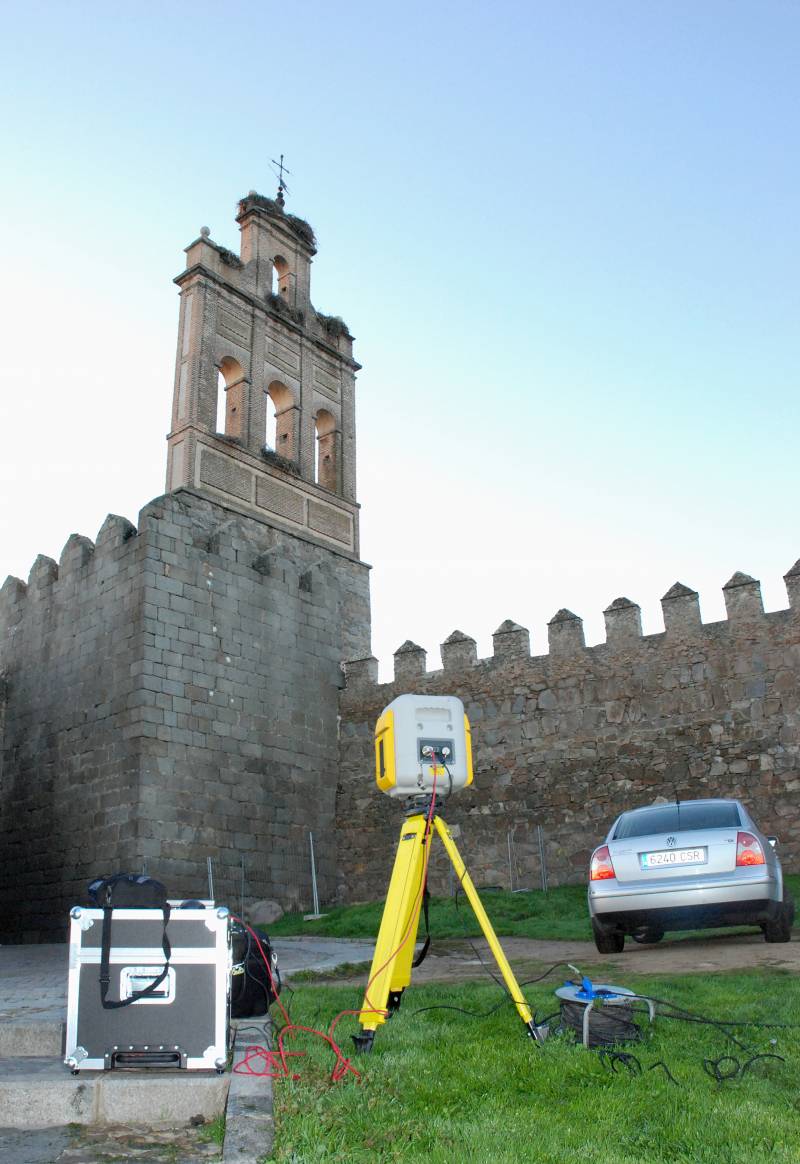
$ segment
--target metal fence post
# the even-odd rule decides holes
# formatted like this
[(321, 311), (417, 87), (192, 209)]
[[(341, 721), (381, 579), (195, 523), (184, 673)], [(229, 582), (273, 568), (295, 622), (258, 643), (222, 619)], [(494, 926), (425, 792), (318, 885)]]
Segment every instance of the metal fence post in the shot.
[(309, 841), (311, 880), (313, 907), (311, 915), (305, 915), (307, 919), (314, 919), (325, 915), (320, 914), (317, 881), (313, 834), (309, 829)]
[(541, 882), (542, 891), (546, 893), (548, 889), (548, 878), (546, 857), (543, 830), (541, 825), (537, 825), (537, 832), (540, 860)]

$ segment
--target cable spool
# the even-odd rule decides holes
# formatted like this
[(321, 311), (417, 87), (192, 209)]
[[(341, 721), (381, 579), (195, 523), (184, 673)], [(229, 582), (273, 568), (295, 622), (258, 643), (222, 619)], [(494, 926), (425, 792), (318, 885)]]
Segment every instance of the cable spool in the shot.
[[(594, 983), (584, 975), (579, 983), (567, 982), (555, 992), (560, 1001), (562, 1029), (573, 1029), (586, 1047), (610, 1047), (620, 1043), (639, 1041), (644, 1037), (634, 1018), (633, 1002), (638, 1000), (636, 994), (627, 988)], [(654, 1018), (655, 1008), (648, 1000), (643, 1000), (647, 1003), (651, 1024)]]
[(586, 1014), (586, 1007), (584, 1003), (561, 1000), (560, 1012), (562, 1028), (573, 1030), (579, 1039), (588, 1047), (608, 1047), (623, 1043), (640, 1041), (643, 1037), (641, 1030), (634, 1020), (634, 1012), (632, 1006), (627, 1003), (599, 1009), (593, 1008), (588, 1015), (588, 1033), (584, 1039), (584, 1022)]

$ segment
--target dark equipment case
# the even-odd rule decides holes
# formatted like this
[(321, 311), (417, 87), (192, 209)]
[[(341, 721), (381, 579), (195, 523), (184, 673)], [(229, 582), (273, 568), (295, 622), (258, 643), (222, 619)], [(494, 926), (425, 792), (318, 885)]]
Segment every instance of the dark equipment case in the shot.
[[(103, 1008), (100, 984), (104, 909), (76, 907), (71, 910), (65, 1063), (74, 1071), (137, 1067), (225, 1070), (228, 1051), (228, 996), (230, 971), (229, 910), (209, 902), (201, 908), (181, 908), (179, 901), (172, 904), (167, 931), (171, 948), (167, 974), (153, 993), (113, 1010)], [(158, 978), (164, 967), (164, 915), (158, 908), (111, 910), (111, 933), (109, 1002), (130, 998)]]

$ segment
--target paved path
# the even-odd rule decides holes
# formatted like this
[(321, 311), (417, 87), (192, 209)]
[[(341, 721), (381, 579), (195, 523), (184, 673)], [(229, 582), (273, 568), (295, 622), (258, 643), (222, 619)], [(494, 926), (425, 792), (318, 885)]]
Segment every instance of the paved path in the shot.
[[(582, 970), (601, 964), (631, 974), (711, 973), (721, 971), (761, 967), (800, 970), (800, 934), (791, 943), (767, 944), (760, 933), (732, 933), (710, 931), (700, 937), (672, 936), (655, 945), (640, 945), (627, 938), (622, 954), (599, 955), (593, 942), (538, 940), (505, 937), (501, 939), (503, 948), (519, 977), (525, 976), (528, 969), (541, 968), (560, 961), (572, 963)], [(415, 983), (461, 980), (485, 975), (484, 962), (494, 970), (493, 958), (486, 943), (481, 939), (473, 939), (471, 943), (460, 939), (433, 943), (428, 957), (414, 973)]]
[[(12, 1019), (36, 1022), (65, 1021), (67, 988), (67, 944), (32, 945), (0, 946), (0, 1023)], [(326, 971), (342, 964), (371, 961), (374, 945), (372, 941), (311, 937), (276, 938), (272, 945), (277, 952), (280, 970), (284, 977), (306, 970)]]

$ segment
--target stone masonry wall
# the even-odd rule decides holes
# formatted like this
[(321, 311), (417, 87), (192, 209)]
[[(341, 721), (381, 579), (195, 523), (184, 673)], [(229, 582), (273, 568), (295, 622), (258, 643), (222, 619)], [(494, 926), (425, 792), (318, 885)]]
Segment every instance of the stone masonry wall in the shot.
[(70, 537), (59, 564), (38, 558), (27, 584), (9, 578), (0, 598), (0, 758), (0, 913), (3, 938), (44, 938), (64, 931), (69, 905), (85, 897), (85, 884), (93, 874), (147, 866), (175, 896), (204, 894), (206, 856), (234, 868), (242, 851), (260, 856), (275, 894), (288, 905), (298, 891), (289, 878), (309, 827), (315, 831), (321, 895), (335, 892), (334, 810), (337, 757), (337, 706), (343, 657), (363, 655), (369, 644), (368, 570), (357, 559), (229, 510), (188, 490), (181, 490), (152, 502), (140, 513), (139, 531), (121, 518), (108, 518), (94, 546), (87, 538)]
[(38, 937), (48, 932), (56, 909), (65, 917), (64, 899), (83, 900), (87, 875), (99, 868), (128, 866), (133, 860), (136, 824), (130, 806), (137, 796), (138, 760), (134, 741), (142, 713), (136, 697), (135, 667), (141, 654), (138, 639), (143, 599), (141, 582), (143, 546), (133, 526), (122, 518), (108, 517), (95, 543), (74, 534), (68, 541), (58, 563), (41, 555), (32, 568), (27, 585), (10, 577), (0, 592), (0, 671), (3, 675), (2, 745), (0, 751), (0, 928), (4, 936)]
[[(341, 698), (340, 781), (337, 808), (340, 861), (340, 896), (351, 901), (374, 899), (386, 891), (403, 810), (375, 787), (372, 735), (377, 715), (395, 696), (409, 691), (460, 696), (473, 727), (474, 786), (455, 795), (441, 810), (450, 824), (461, 826), (459, 847), (477, 884), (509, 886), (509, 833), (524, 886), (539, 885), (538, 825), (542, 825), (550, 883), (583, 882), (591, 853), (620, 811), (664, 797), (685, 799), (714, 795), (740, 797), (765, 831), (778, 835), (785, 869), (800, 870), (800, 561), (786, 577), (791, 609), (764, 614), (758, 582), (739, 573), (724, 587), (728, 621), (701, 625), (698, 594), (677, 583), (662, 600), (666, 632), (642, 637), (639, 607), (619, 598), (606, 610), (607, 643), (586, 649), (580, 618), (561, 610), (549, 624), (549, 655), (530, 657), (528, 630), (507, 620), (494, 635), (494, 657), (477, 661), (475, 640), (455, 631), (442, 646), (443, 670), (427, 673), (423, 649), (408, 641), (395, 654), (395, 681), (377, 684), (377, 661), (369, 658), (346, 665), (347, 687)], [(440, 846), (433, 846), (431, 888), (444, 893), (450, 882)]]

